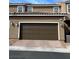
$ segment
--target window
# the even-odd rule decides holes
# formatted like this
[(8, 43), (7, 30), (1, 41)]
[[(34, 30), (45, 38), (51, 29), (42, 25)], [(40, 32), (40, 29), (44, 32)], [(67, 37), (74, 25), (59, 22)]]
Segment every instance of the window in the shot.
[(28, 6), (27, 9), (28, 12), (32, 12), (33, 10), (32, 6)]
[(25, 6), (25, 12), (27, 12), (27, 6)]
[(54, 6), (53, 8), (53, 12), (59, 12), (60, 10), (59, 6)]
[(17, 8), (17, 12), (24, 12), (24, 7), (22, 6), (18, 6)]

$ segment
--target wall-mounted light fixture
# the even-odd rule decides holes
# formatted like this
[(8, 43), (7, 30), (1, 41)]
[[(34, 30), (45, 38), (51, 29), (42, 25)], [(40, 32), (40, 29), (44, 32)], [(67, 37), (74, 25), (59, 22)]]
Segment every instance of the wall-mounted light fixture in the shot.
[(11, 22), (11, 24), (10, 22), (11, 26), (15, 27), (19, 27), (19, 24), (17, 23)]
[(11, 26), (15, 27), (15, 25), (12, 21), (11, 24), (10, 22)]
[(19, 27), (19, 24), (18, 23), (14, 24), (17, 26), (15, 27)]

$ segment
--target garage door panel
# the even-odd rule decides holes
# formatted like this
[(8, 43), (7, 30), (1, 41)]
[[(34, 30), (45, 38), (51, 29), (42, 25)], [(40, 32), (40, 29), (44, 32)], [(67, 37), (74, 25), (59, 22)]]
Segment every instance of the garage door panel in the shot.
[(42, 33), (43, 34), (47, 33), (50, 34), (48, 33), (52, 34), (57, 32), (53, 31), (55, 32), (49, 31), (41, 31), (37, 30), (39, 31), (25, 31), (21, 33), (40, 33), (41, 34)]
[(27, 39), (40, 40), (58, 40), (58, 24), (33, 24), (27, 23), (29, 24), (21, 24), (20, 29), (21, 27), (21, 30), (20, 33), (21, 31), (20, 35), (20, 39)]
[[(55, 40), (59, 39), (51, 36), (42, 37), (41, 35), (41, 37), (39, 36), (40, 37), (36, 36), (29, 36), (31, 37), (27, 36), (24, 36), (23, 39), (28, 40), (26, 39), (37, 40)], [(56, 39), (51, 39), (54, 38)], [(50, 38), (49, 39), (49, 37), (50, 37)]]
[[(26, 33), (57, 33), (59, 31), (55, 29), (47, 30), (43, 29), (45, 30), (36, 29), (36, 30), (31, 29), (29, 30), (27, 29), (21, 32)], [(53, 31), (54, 30), (56, 31)]]

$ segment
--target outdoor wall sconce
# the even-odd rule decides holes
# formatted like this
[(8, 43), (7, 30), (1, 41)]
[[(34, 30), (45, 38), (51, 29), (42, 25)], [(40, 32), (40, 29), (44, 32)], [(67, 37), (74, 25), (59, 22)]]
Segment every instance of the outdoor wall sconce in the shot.
[(11, 24), (14, 28), (15, 26), (15, 25), (12, 21)]
[(20, 24), (16, 23), (11, 22), (11, 24), (10, 22), (11, 26), (15, 27), (19, 27), (19, 25)]
[(19, 24), (18, 23), (14, 24), (17, 26), (15, 27), (19, 27)]

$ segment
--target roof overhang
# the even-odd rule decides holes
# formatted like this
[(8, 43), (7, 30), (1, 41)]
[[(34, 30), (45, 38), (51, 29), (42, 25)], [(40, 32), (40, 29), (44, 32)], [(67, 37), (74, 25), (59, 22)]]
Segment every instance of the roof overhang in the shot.
[(66, 13), (36, 13), (32, 12), (34, 13), (9, 13), (9, 16), (68, 16), (68, 14)]
[(37, 4), (25, 3), (9, 3), (9, 6), (14, 6), (23, 5), (34, 6), (61, 6), (58, 4)]

